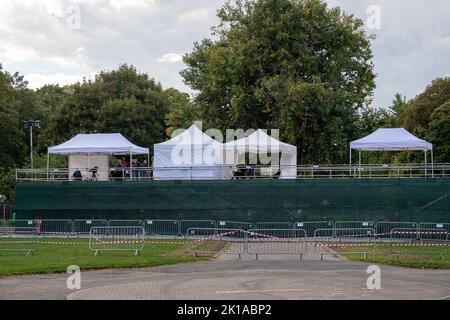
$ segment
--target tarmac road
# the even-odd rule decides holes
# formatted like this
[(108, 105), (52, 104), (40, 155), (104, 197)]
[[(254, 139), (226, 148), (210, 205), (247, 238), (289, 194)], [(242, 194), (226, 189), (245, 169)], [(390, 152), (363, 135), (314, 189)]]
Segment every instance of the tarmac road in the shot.
[(93, 299), (97, 300), (108, 299), (181, 299), (194, 300), (198, 299), (215, 300), (237, 299), (241, 300), (252, 299), (272, 300), (277, 299), (400, 299), (450, 299), (450, 270), (426, 270), (410, 269), (387, 266), (381, 266), (381, 290), (368, 290), (366, 284), (367, 279), (370, 275), (366, 273), (369, 263), (353, 262), (337, 258), (320, 261), (316, 259), (306, 259), (300, 262), (296, 257), (287, 256), (283, 258), (275, 257), (262, 257), (258, 260), (250, 259), (237, 260), (231, 258), (201, 263), (187, 264), (141, 269), (119, 269), (88, 271), (81, 271), (81, 290), (71, 291), (66, 288), (67, 274), (37, 275), (14, 277), (0, 279), (0, 299), (71, 299), (76, 300)]

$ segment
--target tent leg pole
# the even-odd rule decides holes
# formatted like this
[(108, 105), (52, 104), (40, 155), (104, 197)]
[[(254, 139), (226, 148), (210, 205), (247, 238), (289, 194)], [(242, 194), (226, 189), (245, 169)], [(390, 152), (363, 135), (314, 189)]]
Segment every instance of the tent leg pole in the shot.
[(133, 168), (132, 170), (133, 166), (132, 162), (133, 160), (132, 153), (130, 151), (130, 180), (133, 180)]
[(361, 150), (359, 150), (359, 165), (358, 169), (359, 173), (359, 178), (361, 178)]
[(150, 156), (148, 152), (147, 161), (147, 168), (145, 169), (146, 171), (146, 176), (145, 174), (146, 179), (149, 179), (151, 176), (151, 170), (149, 169), (150, 167)]
[(351, 179), (352, 177), (352, 149), (350, 148), (349, 164), (349, 173)]
[(434, 153), (432, 148), (431, 153), (431, 162), (432, 168), (431, 166), (432, 172), (432, 178), (434, 178)]
[(427, 178), (427, 152), (425, 149), (425, 178)]
[(49, 179), (49, 152), (47, 155), (47, 169), (46, 176), (48, 182)]

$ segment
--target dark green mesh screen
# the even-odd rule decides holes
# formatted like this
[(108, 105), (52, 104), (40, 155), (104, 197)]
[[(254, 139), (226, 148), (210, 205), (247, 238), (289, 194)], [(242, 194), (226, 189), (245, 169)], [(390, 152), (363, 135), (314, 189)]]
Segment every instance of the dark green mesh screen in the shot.
[(39, 216), (49, 219), (75, 218), (108, 219), (209, 219), (258, 222), (269, 221), (350, 220), (439, 222), (450, 222), (450, 203), (448, 197), (450, 190), (450, 180), (440, 179), (411, 179), (397, 180), (261, 180), (205, 181), (85, 182), (22, 182), (17, 184), (17, 219), (27, 219)]

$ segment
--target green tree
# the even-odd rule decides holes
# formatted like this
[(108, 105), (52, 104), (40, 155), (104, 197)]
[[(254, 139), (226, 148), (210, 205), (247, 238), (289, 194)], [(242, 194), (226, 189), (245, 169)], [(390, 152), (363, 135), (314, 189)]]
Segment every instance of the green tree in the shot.
[(382, 128), (390, 127), (389, 122), (393, 115), (391, 111), (383, 108), (375, 108), (367, 106), (360, 110), (358, 120), (356, 124), (359, 134), (359, 139), (370, 134), (377, 130), (377, 129)]
[(169, 88), (164, 92), (167, 98), (169, 111), (166, 116), (165, 123), (167, 127), (166, 130), (166, 135), (170, 137), (173, 131), (178, 128), (186, 128), (192, 125), (196, 121), (201, 120), (201, 113), (199, 109), (196, 104), (191, 101), (189, 95), (181, 92), (173, 88)]
[(6, 196), (6, 203), (10, 203), (11, 204), (15, 203), (15, 169), (12, 168), (8, 169), (0, 168), (0, 195), (2, 195)]
[(160, 84), (146, 74), (138, 73), (134, 66), (122, 65), (116, 70), (100, 72), (93, 80), (87, 80), (64, 88), (64, 92), (57, 91), (58, 98), (55, 102), (56, 109), (52, 114), (49, 125), (44, 131), (46, 146), (60, 143), (80, 133), (102, 133), (120, 132), (135, 143), (145, 146), (149, 146), (164, 139), (165, 126), (164, 121), (165, 116), (168, 111), (168, 103)]
[(194, 51), (183, 58), (188, 68), (181, 73), (185, 82), (198, 92), (195, 98), (206, 126), (220, 128), (279, 128), (283, 139), (299, 147), (300, 162), (334, 162), (343, 161), (347, 159), (346, 145), (357, 133), (351, 124), (358, 118), (357, 111), (368, 102), (375, 86), (372, 60), (371, 37), (365, 33), (362, 21), (342, 12), (339, 8), (328, 8), (325, 2), (320, 0), (293, 1), (289, 0), (238, 0), (224, 4), (218, 15), (222, 23), (213, 29), (213, 34), (217, 40), (206, 39), (194, 45)]
[(427, 135), (428, 125), (430, 123), (431, 117), (434, 111), (445, 103), (450, 100), (450, 77), (446, 77), (442, 78), (438, 78), (432, 81), (430, 85), (428, 85), (424, 92), (420, 94), (410, 101), (409, 101), (407, 105), (403, 107), (401, 111), (398, 115), (398, 120), (400, 125), (406, 128), (415, 134), (423, 137)]
[(21, 129), (18, 115), (16, 111), (4, 106), (0, 100), (0, 149), (0, 169), (5, 169), (10, 168), (16, 165), (21, 165), (24, 161), (24, 157), (26, 154), (26, 146), (24, 142), (24, 134)]
[(121, 133), (131, 141), (139, 145), (151, 147), (154, 143), (163, 141), (165, 137), (164, 132), (164, 119), (165, 101), (161, 95), (155, 95), (152, 97), (147, 96), (145, 102), (139, 102), (135, 97), (110, 100), (103, 105), (98, 125), (101, 132), (117, 132)]
[(434, 144), (435, 148), (436, 161), (439, 162), (446, 163), (450, 162), (450, 100), (449, 100), (441, 106), (436, 109), (431, 116), (431, 120), (429, 124), (428, 139)]
[[(391, 127), (391, 122), (394, 117), (393, 111), (383, 108), (374, 108), (370, 106), (366, 106), (360, 110), (358, 120), (356, 121), (356, 125), (358, 133), (358, 138), (362, 138), (376, 131), (377, 129)], [(362, 152), (362, 162), (371, 164), (376, 163), (390, 163), (395, 155), (391, 152)], [(355, 151), (353, 158), (353, 162), (357, 161), (358, 157)]]
[(7, 169), (23, 163), (26, 152), (25, 136), (21, 126), (19, 114), (15, 101), (17, 97), (15, 83), (15, 79), (9, 73), (2, 71), (0, 64), (0, 138), (0, 170)]
[(37, 154), (46, 154), (48, 146), (51, 146), (53, 141), (49, 135), (53, 126), (54, 116), (59, 107), (61, 107), (64, 101), (68, 94), (67, 88), (61, 87), (58, 85), (44, 85), (44, 86), (36, 90), (36, 97), (37, 103), (41, 112), (40, 118), (43, 130), (40, 133), (37, 148)]
[(72, 85), (68, 89), (68, 95), (63, 101), (61, 105), (57, 107), (51, 118), (49, 125), (44, 128), (44, 133), (47, 145), (54, 145), (63, 142), (79, 133), (94, 133), (98, 132), (98, 123), (102, 105), (107, 101), (106, 95), (103, 91), (100, 83), (89, 81), (85, 81)]
[(397, 93), (394, 98), (392, 105), (390, 108), (391, 111), (396, 115), (400, 114), (405, 106), (407, 106), (407, 101), (405, 96), (403, 96), (399, 93)]

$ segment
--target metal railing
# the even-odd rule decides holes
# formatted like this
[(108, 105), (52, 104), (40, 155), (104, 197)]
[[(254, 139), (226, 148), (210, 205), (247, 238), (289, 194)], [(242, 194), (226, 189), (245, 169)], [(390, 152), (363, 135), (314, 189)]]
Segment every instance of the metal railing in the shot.
[(323, 255), (357, 255), (362, 254), (367, 261), (368, 254), (373, 253), (373, 251), (368, 251), (367, 247), (362, 251), (342, 251), (336, 252), (332, 250), (323, 250), (338, 247), (343, 247), (364, 246), (374, 242), (376, 234), (375, 229), (363, 227), (364, 228), (339, 228), (317, 229), (314, 233), (315, 250), (319, 249), (320, 260), (323, 260)]
[(302, 229), (306, 231), (307, 235), (307, 237), (314, 237), (314, 234), (315, 230), (320, 229), (334, 228), (336, 224), (332, 221), (308, 221), (306, 222), (299, 222), (295, 223), (295, 228), (298, 229)]
[(320, 246), (321, 242), (330, 243), (336, 242), (340, 243), (345, 242), (362, 242), (367, 243), (374, 242), (376, 234), (375, 229), (371, 228), (339, 228), (335, 228), (319, 229), (315, 230), (314, 234), (314, 238), (316, 246)]
[(217, 226), (220, 229), (241, 229), (246, 231), (250, 229), (254, 228), (254, 224), (250, 222), (246, 222), (230, 221), (218, 221)]
[[(444, 255), (448, 254), (449, 238), (449, 232), (445, 229), (440, 228), (436, 229), (412, 228), (413, 229), (401, 228), (391, 230), (391, 254), (395, 254), (399, 259), (401, 255), (439, 255), (441, 259), (444, 259)], [(414, 248), (416, 251), (408, 250), (403, 250), (406, 248)]]
[(88, 234), (92, 227), (104, 227), (108, 226), (113, 227), (144, 227), (145, 233), (147, 237), (160, 236), (184, 236), (189, 228), (230, 229), (237, 229), (247, 231), (251, 229), (267, 229), (272, 230), (301, 229), (306, 231), (307, 237), (314, 237), (314, 232), (319, 229), (333, 230), (338, 229), (376, 229), (375, 236), (380, 239), (391, 239), (391, 230), (400, 228), (413, 229), (434, 229), (446, 231), (450, 233), (450, 223), (432, 222), (399, 222), (381, 221), (376, 223), (371, 221), (316, 221), (298, 222), (294, 223), (290, 222), (250, 222), (219, 220), (188, 220), (166, 219), (126, 220), (128, 219), (116, 220), (92, 219), (28, 219), (6, 220), (0, 219), (0, 227), (34, 228), (38, 230), (39, 234), (47, 237), (60, 236), (66, 236)]
[[(240, 166), (218, 165), (213, 168), (207, 166), (197, 167), (190, 166), (174, 168), (157, 168), (168, 172), (174, 170), (195, 171), (195, 180), (211, 180), (210, 170), (222, 170), (224, 179), (279, 179), (281, 170), (290, 170), (295, 168), (296, 174), (294, 178), (301, 179), (363, 179), (386, 178), (450, 178), (450, 164), (444, 163), (442, 164), (384, 164), (350, 165), (345, 164), (337, 165), (308, 165), (290, 166), (270, 165), (266, 166), (256, 165)], [(154, 180), (154, 169), (147, 167), (135, 167), (131, 168), (78, 168), (22, 169), (16, 169), (16, 181), (109, 181), (120, 180), (131, 181)], [(177, 178), (166, 178), (166, 180), (177, 180)], [(203, 178), (201, 171), (204, 170), (205, 174)], [(186, 180), (186, 176), (181, 179)]]
[(33, 254), (37, 250), (40, 240), (38, 236), (35, 228), (23, 227), (0, 227), (0, 251), (17, 252), (25, 252), (27, 256)]
[(90, 229), (94, 227), (103, 227), (108, 226), (108, 222), (107, 220), (95, 219), (88, 219), (84, 220), (80, 219), (77, 219), (73, 220), (73, 233), (78, 234), (76, 235), (84, 234), (88, 234), (90, 233)]
[(419, 229), (440, 229), (445, 230), (450, 233), (450, 223), (441, 223), (425, 222), (421, 222), (419, 225)]
[[(252, 255), (279, 254), (292, 254), (301, 256), (310, 249), (319, 252), (320, 256), (331, 254), (364, 254), (366, 258), (371, 251), (333, 251), (332, 248), (375, 248), (379, 246), (391, 246), (391, 254), (438, 254), (442, 256), (448, 252), (450, 223), (436, 223), (396, 222), (382, 221), (378, 222), (350, 221), (337, 222), (329, 221), (314, 221), (293, 223), (287, 222), (276, 222), (262, 223), (258, 226), (273, 226), (277, 228), (244, 228), (258, 225), (250, 222), (204, 220), (159, 220), (155, 219), (139, 220), (118, 220), (48, 219), (24, 220), (3, 220), (0, 229), (0, 248), (30, 253), (35, 250), (29, 246), (39, 244), (38, 238), (42, 236), (54, 237), (60, 235), (78, 235), (89, 234), (89, 248), (96, 254), (103, 250), (108, 251), (124, 250), (133, 251), (137, 254), (142, 250), (146, 237), (175, 237), (182, 236), (189, 240), (191, 251), (199, 253), (211, 253), (240, 254), (245, 252)], [(413, 247), (418, 250), (405, 250), (409, 247)], [(234, 228), (241, 225), (243, 228)], [(321, 248), (332, 249), (327, 251)], [(389, 238), (385, 236), (389, 232)]]
[(127, 220), (121, 219), (123, 220), (118, 219), (120, 220), (109, 220), (108, 222), (108, 226), (113, 227), (143, 227), (144, 223), (144, 221), (140, 220)]
[(247, 232), (247, 252), (250, 254), (255, 255), (257, 260), (259, 255), (298, 255), (302, 261), (303, 256), (307, 251), (307, 238), (306, 231), (302, 229), (252, 229)]
[(180, 221), (176, 220), (167, 220), (152, 219), (144, 221), (144, 227), (146, 236), (151, 237), (165, 237), (169, 236), (172, 237), (176, 237), (180, 235)]
[(406, 229), (413, 229), (413, 230), (418, 228), (419, 224), (414, 222), (396, 222), (380, 221), (382, 222), (377, 222), (376, 225), (377, 238), (382, 239), (390, 239), (392, 230), (405, 228)]
[(132, 251), (138, 256), (143, 249), (145, 244), (145, 232), (143, 227), (137, 227), (129, 226), (127, 227), (95, 227), (91, 228), (89, 236), (89, 248), (95, 255), (99, 255), (101, 251)]
[(189, 228), (186, 233), (185, 239), (193, 239), (193, 249), (190, 251), (196, 256), (199, 254), (228, 254), (237, 255), (240, 260), (242, 255), (245, 251), (246, 247), (247, 232), (243, 230), (239, 229), (199, 228)]
[(191, 229), (196, 229), (200, 228), (213, 229), (217, 228), (217, 224), (216, 221), (212, 220), (181, 220), (179, 224), (180, 226), (180, 235), (187, 235), (188, 230)]
[(256, 224), (256, 229), (265, 229), (269, 230), (274, 229), (294, 229), (294, 224), (290, 222), (259, 222), (257, 223)]
[(12, 215), (15, 210), (15, 206), (14, 205), (4, 204), (0, 204), (0, 220), (6, 220), (11, 219)]

